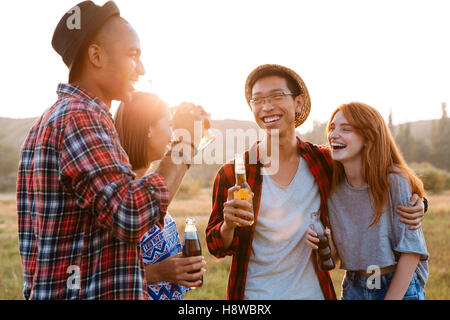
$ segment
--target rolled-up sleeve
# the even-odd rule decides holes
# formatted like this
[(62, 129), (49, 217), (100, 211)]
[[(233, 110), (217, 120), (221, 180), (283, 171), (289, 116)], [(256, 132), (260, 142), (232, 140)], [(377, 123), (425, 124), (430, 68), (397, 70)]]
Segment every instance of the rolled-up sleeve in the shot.
[(141, 238), (160, 218), (164, 216), (168, 205), (168, 190), (163, 177), (155, 173), (146, 176), (134, 182), (134, 175), (128, 163), (128, 159), (121, 146), (114, 131), (98, 113), (86, 111), (75, 114), (69, 119), (65, 129), (61, 153), (61, 171), (60, 176), (64, 187), (75, 195), (77, 205), (83, 208), (88, 208), (97, 218), (98, 225), (110, 229), (115, 236), (121, 240), (127, 242), (138, 243)]
[(413, 253), (420, 254), (420, 260), (427, 260), (429, 256), (426, 245), (422, 229), (420, 228), (416, 230), (410, 230), (408, 225), (405, 224), (400, 221), (401, 216), (395, 212), (398, 205), (409, 206), (409, 201), (411, 197), (411, 188), (408, 180), (404, 175), (396, 174), (390, 174), (390, 181), (392, 188), (391, 194), (393, 205), (392, 207), (394, 211), (393, 218), (393, 226), (395, 234), (395, 242), (394, 251), (398, 253)]
[(224, 221), (223, 216), (223, 205), (227, 198), (228, 191), (227, 180), (223, 168), (221, 168), (216, 176), (214, 183), (212, 199), (212, 210), (208, 225), (206, 229), (206, 240), (208, 249), (213, 256), (220, 258), (230, 255), (232, 255), (237, 252), (239, 242), (239, 238), (237, 228), (235, 229), (233, 241), (228, 248), (224, 248), (223, 240), (220, 234), (220, 229)]

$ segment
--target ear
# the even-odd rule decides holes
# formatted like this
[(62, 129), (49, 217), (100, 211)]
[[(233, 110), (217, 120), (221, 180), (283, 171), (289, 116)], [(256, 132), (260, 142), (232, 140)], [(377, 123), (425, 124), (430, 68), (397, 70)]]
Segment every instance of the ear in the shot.
[(104, 52), (100, 46), (96, 44), (91, 44), (88, 48), (88, 59), (91, 64), (95, 67), (100, 68), (103, 66), (104, 60)]
[(300, 113), (303, 107), (305, 99), (304, 99), (303, 95), (298, 95), (295, 99), (294, 101), (295, 105), (295, 111), (296, 113)]

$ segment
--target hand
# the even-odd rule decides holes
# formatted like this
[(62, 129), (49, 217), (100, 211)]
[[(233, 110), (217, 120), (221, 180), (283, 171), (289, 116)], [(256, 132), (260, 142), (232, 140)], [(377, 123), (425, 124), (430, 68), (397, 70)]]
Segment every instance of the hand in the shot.
[(420, 228), (424, 217), (424, 205), (422, 200), (417, 194), (413, 194), (409, 202), (410, 207), (400, 206), (400, 204), (397, 208), (397, 213), (401, 216), (400, 221), (405, 224), (412, 225), (408, 228), (411, 230), (416, 230)]
[[(317, 233), (309, 226), (307, 229), (306, 234), (306, 240), (308, 245), (314, 250), (318, 250), (318, 246), (319, 240)], [(332, 256), (335, 261), (339, 258), (337, 252), (335, 245), (334, 247), (334, 242), (331, 234), (331, 230), (327, 227), (325, 230), (325, 235), (327, 236), (330, 247), (331, 253)]]
[(172, 119), (173, 127), (174, 131), (177, 130), (186, 130), (187, 132), (185, 135), (183, 131), (179, 132), (182, 137), (184, 141), (193, 142), (197, 147), (201, 139), (203, 130), (202, 120), (206, 113), (202, 107), (192, 103), (184, 102), (174, 108), (174, 113)]
[(165, 225), (165, 218), (167, 211), (166, 211), (161, 215), (160, 215), (159, 219), (155, 224), (159, 229), (163, 230)]
[(318, 248), (319, 239), (317, 234), (310, 226), (307, 228), (306, 235), (306, 240), (308, 244), (312, 249), (317, 250)]
[[(252, 204), (249, 202), (244, 200), (234, 199), (233, 193), (241, 188), (238, 186), (234, 186), (228, 190), (227, 202), (224, 203), (223, 215), (224, 217), (224, 228), (230, 229), (234, 229), (238, 224), (242, 226), (251, 226), (254, 217), (253, 212)], [(253, 198), (253, 192), (252, 195)]]
[[(203, 256), (184, 257), (182, 253), (179, 253), (160, 262), (150, 265), (146, 265), (145, 268), (147, 283), (152, 283), (162, 281), (166, 281), (182, 285), (188, 287), (193, 287), (200, 286), (202, 283), (201, 276), (207, 271), (203, 268), (206, 264)], [(188, 272), (199, 271), (194, 273), (190, 273)]]

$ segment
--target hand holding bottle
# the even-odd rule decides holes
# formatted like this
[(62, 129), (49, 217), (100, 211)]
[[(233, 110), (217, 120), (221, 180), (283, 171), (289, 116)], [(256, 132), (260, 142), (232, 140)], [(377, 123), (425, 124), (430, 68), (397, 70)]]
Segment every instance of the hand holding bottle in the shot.
[(229, 189), (228, 190), (228, 196), (227, 200), (224, 204), (223, 214), (224, 218), (224, 223), (225, 227), (229, 229), (233, 229), (237, 226), (251, 226), (254, 218), (253, 213), (253, 209), (251, 201), (253, 197), (253, 193), (251, 193), (250, 201), (246, 200), (238, 199), (234, 197), (234, 192), (237, 191), (238, 193), (241, 187), (236, 185)]
[[(308, 244), (312, 249), (317, 250), (318, 248), (319, 238), (316, 232), (310, 226), (307, 228), (306, 235), (306, 240)], [(331, 230), (328, 228), (326, 228), (324, 233), (327, 236), (331, 246), (333, 247), (332, 250), (333, 251), (334, 247), (331, 234)]]
[(333, 242), (330, 231), (327, 227), (326, 230), (320, 220), (320, 210), (315, 212), (311, 213), (311, 224), (307, 231), (306, 240), (311, 247), (315, 250), (317, 250), (317, 255), (318, 259), (319, 267), (322, 271), (327, 271), (331, 270), (335, 268), (333, 257), (335, 250), (332, 250), (333, 246), (332, 247)]
[(145, 266), (147, 283), (153, 283), (163, 281), (179, 284), (188, 287), (196, 287), (201, 286), (203, 281), (202, 278), (206, 271), (203, 267), (207, 266), (203, 256), (184, 257), (182, 252), (177, 254), (157, 263), (148, 265)]

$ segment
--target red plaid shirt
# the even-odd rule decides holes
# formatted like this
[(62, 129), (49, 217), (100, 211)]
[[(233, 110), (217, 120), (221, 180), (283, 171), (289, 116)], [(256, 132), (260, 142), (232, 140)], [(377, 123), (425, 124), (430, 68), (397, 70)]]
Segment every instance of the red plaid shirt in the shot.
[[(219, 258), (229, 255), (233, 255), (227, 290), (227, 299), (234, 300), (240, 300), (244, 298), (247, 270), (252, 247), (252, 242), (259, 210), (262, 185), (261, 164), (256, 146), (245, 153), (247, 180), (254, 194), (253, 203), (255, 223), (250, 227), (239, 227), (235, 229), (233, 241), (229, 248), (225, 249), (220, 233), (220, 228), (223, 223), (223, 205), (227, 198), (228, 189), (235, 185), (234, 163), (223, 164), (214, 181), (212, 212), (206, 231), (207, 246), (211, 254)], [(319, 188), (320, 196), (321, 219), (324, 225), (328, 225), (327, 218), (327, 199), (330, 193), (332, 173), (331, 159), (328, 150), (324, 147), (304, 142), (298, 139), (298, 152), (305, 159), (312, 174)], [(329, 272), (323, 272), (318, 268), (317, 257), (314, 258), (314, 265), (324, 297), (328, 299), (337, 299)], [(256, 164), (249, 164), (249, 159), (257, 159)]]
[(59, 100), (44, 113), (31, 129), (22, 147), (17, 186), (17, 198), (20, 254), (24, 273), (24, 295), (26, 299), (147, 299), (144, 266), (139, 244), (141, 238), (166, 211), (168, 203), (168, 191), (163, 178), (156, 174), (148, 175), (137, 181), (133, 181), (135, 176), (130, 167), (127, 156), (120, 145), (108, 107), (99, 99), (72, 85), (60, 84), (57, 91)]

